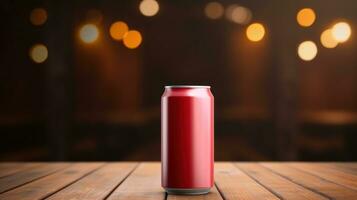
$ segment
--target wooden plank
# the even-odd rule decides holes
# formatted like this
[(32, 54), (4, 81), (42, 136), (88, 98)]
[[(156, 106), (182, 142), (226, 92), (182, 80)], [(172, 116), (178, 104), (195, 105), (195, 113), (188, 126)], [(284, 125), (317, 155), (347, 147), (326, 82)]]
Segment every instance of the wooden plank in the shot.
[(210, 193), (203, 195), (190, 195), (192, 196), (186, 195), (169, 195), (167, 196), (167, 200), (201, 200), (222, 200), (222, 198), (215, 185), (213, 188), (212, 186)]
[(273, 194), (254, 180), (237, 168), (231, 163), (215, 163), (215, 182), (224, 199), (240, 199), (244, 200), (253, 199), (260, 199), (275, 200), (279, 199)]
[(345, 171), (347, 173), (351, 173), (357, 175), (357, 164), (353, 163), (322, 163), (321, 165), (325, 167), (331, 167), (337, 169), (341, 171)]
[(9, 199), (7, 200), (16, 199), (27, 200), (38, 199), (42, 199), (72, 183), (78, 179), (96, 169), (103, 164), (97, 163), (77, 163), (65, 169), (45, 177), (29, 183), (17, 188), (4, 193), (0, 195), (0, 199)]
[(0, 193), (6, 192), (7, 191), (11, 189), (27, 183), (32, 181), (38, 179), (55, 172), (68, 166), (69, 166), (69, 164), (63, 163), (58, 163), (54, 164), (46, 164), (42, 166), (27, 169), (14, 174), (15, 175), (6, 176), (0, 179)]
[(6, 176), (11, 175), (22, 170), (29, 169), (27, 168), (32, 168), (32, 167), (40, 165), (40, 163), (23, 163), (17, 162), (19, 163), (1, 163), (0, 166), (0, 178)]
[(65, 200), (72, 199), (81, 199), (92, 200), (105, 199), (127, 176), (135, 167), (138, 163), (128, 162), (122, 162), (120, 163), (111, 163), (104, 166), (97, 170), (74, 183), (49, 197), (48, 199), (61, 199)]
[(144, 199), (147, 200), (152, 199), (156, 200), (161, 199), (165, 199), (165, 193), (161, 185), (161, 173), (160, 164), (156, 162), (147, 162), (139, 165), (137, 169), (113, 192), (108, 199), (111, 200), (121, 199), (136, 200), (140, 200)]
[(357, 162), (350, 163), (348, 162), (346, 163), (334, 163), (335, 165), (340, 166), (351, 169), (352, 170), (356, 172), (357, 174)]
[(282, 199), (329, 199), (325, 197), (310, 190), (292, 182), (291, 181), (280, 176), (272, 172), (268, 169), (260, 165), (251, 163), (238, 163), (235, 165), (270, 191)]
[(318, 164), (304, 163), (289, 163), (289, 166), (295, 167), (296, 168), (307, 172), (328, 180), (352, 189), (357, 190), (357, 175), (345, 172), (334, 168), (324, 167)]
[(268, 168), (278, 174), (292, 181), (293, 182), (298, 184), (317, 192), (317, 193), (321, 193), (331, 198), (336, 199), (357, 199), (357, 192), (348, 188), (338, 185), (314, 175), (309, 174), (297, 169), (289, 167), (285, 164), (277, 163), (262, 163), (262, 165)]

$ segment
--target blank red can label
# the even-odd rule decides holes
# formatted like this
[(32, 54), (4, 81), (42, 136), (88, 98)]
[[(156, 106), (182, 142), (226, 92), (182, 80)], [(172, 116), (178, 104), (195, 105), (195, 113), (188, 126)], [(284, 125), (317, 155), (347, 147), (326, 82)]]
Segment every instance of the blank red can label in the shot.
[(214, 179), (213, 173), (214, 163), (214, 99), (209, 86), (166, 86), (165, 91), (161, 99), (161, 148), (162, 170), (162, 185), (168, 193), (195, 194), (200, 194), (207, 193), (213, 185)]

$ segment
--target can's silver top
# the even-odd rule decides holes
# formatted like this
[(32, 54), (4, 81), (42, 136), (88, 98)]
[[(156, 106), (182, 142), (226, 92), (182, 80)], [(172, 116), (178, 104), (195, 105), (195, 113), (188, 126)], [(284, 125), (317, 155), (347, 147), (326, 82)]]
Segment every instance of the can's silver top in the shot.
[(172, 85), (168, 86), (165, 86), (165, 88), (210, 88), (210, 86), (198, 85)]

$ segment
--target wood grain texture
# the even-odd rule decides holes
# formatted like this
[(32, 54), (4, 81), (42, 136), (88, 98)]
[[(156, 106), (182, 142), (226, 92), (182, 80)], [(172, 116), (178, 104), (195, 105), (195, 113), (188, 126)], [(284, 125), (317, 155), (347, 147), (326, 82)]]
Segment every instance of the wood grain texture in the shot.
[(161, 172), (160, 163), (144, 163), (140, 164), (136, 170), (109, 196), (109, 200), (125, 199), (132, 200), (140, 200), (144, 199), (147, 200), (151, 199), (156, 200), (165, 199), (165, 193), (161, 186)]
[(304, 163), (290, 163), (289, 166), (291, 166), (301, 170), (320, 177), (333, 182), (355, 190), (357, 190), (357, 175), (333, 168), (328, 167), (324, 167), (318, 164)]
[(219, 192), (215, 186), (213, 187), (212, 187), (210, 192), (208, 194), (204, 195), (194, 195), (190, 196), (186, 195), (169, 195), (167, 196), (167, 200), (223, 200)]
[(357, 175), (357, 165), (352, 163), (320, 163), (322, 164), (318, 164), (321, 165), (323, 167), (329, 167), (327, 168), (331, 167), (337, 170), (346, 172), (347, 173), (351, 173), (355, 175)]
[(111, 163), (106, 165), (102, 167), (90, 174), (84, 177), (78, 181), (72, 184), (49, 197), (48, 199), (60, 199), (62, 200), (77, 199), (94, 200), (103, 199), (109, 195), (118, 184), (120, 184), (135, 167), (137, 163), (130, 162), (124, 163)]
[(6, 192), (7, 191), (11, 189), (27, 183), (55, 172), (59, 170), (69, 166), (69, 164), (63, 163), (54, 163), (56, 164), (52, 164), (48, 165), (48, 164), (42, 166), (30, 168), (25, 170), (23, 170), (10, 176), (6, 176), (0, 179), (0, 193)]
[(329, 199), (325, 197), (310, 190), (292, 182), (291, 181), (276, 174), (272, 172), (264, 167), (257, 164), (249, 163), (237, 163), (236, 166), (246, 173), (251, 177), (282, 199)]
[(83, 176), (101, 166), (103, 164), (95, 163), (78, 163), (72, 165), (69, 167), (47, 176), (19, 187), (4, 193), (0, 195), (0, 199), (14, 200), (19, 199), (23, 200), (42, 199), (70, 184), (79, 179)]
[(41, 165), (39, 164), (41, 163), (3, 163), (1, 164), (0, 165), (0, 178), (6, 176), (11, 175), (22, 170), (23, 170), (37, 166)]
[(219, 190), (223, 195), (224, 199), (232, 199), (245, 200), (258, 199), (275, 200), (279, 199), (276, 196), (263, 187), (258, 183), (240, 170), (231, 163), (216, 163), (215, 166), (215, 181), (217, 186)]
[(340, 200), (349, 199), (357, 199), (357, 191), (352, 190), (348, 188), (336, 184), (321, 178), (291, 167), (287, 166), (286, 164), (276, 163), (262, 163), (262, 165), (268, 168), (278, 174), (292, 181), (293, 182), (303, 186), (318, 193), (324, 194), (324, 195), (334, 199), (342, 199)]
[(161, 171), (159, 162), (145, 162), (140, 164), (133, 162), (118, 162), (116, 163), (0, 163), (0, 170), (3, 175), (0, 179), (0, 200), (25, 199), (61, 199), (65, 200), (84, 199), (88, 200), (119, 199), (127, 199), (131, 200), (142, 199), (161, 199), (178, 200), (183, 199), (204, 200), (241, 199), (245, 200), (254, 199), (340, 199), (353, 200), (357, 199), (357, 163), (283, 163), (279, 162), (245, 163), (219, 162), (215, 164), (215, 185), (209, 194), (193, 196), (167, 195), (161, 186)]

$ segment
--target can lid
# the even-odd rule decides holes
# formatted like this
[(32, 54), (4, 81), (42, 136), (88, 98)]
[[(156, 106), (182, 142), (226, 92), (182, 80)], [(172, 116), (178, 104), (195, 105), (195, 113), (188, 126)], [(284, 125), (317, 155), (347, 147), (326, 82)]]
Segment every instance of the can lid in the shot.
[(210, 86), (198, 85), (168, 85), (170, 86), (165, 86), (165, 88), (210, 88)]

